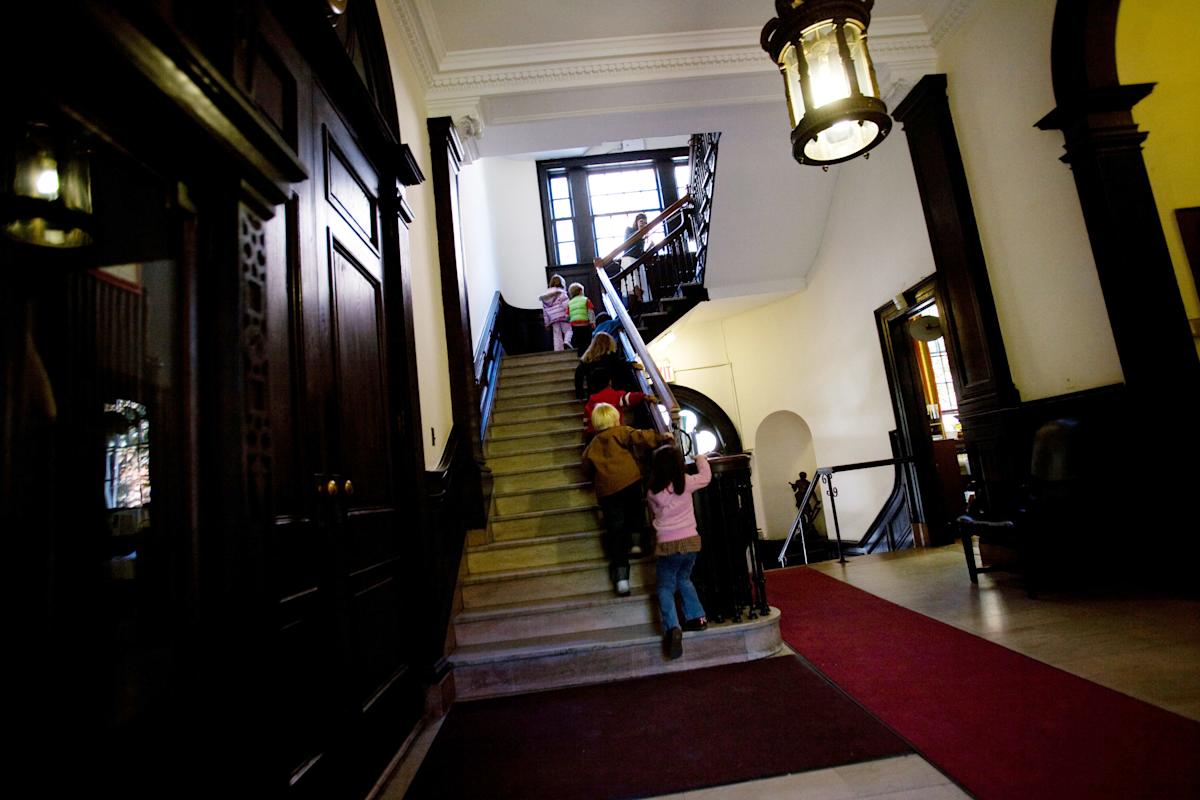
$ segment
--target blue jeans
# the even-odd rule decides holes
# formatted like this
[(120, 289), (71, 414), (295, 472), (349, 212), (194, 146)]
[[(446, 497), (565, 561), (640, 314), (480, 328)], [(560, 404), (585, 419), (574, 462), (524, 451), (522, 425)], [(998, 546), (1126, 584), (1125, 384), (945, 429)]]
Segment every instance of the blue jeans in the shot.
[(677, 589), (682, 599), (684, 615), (686, 620), (693, 620), (706, 616), (690, 577), (698, 554), (692, 552), (656, 557), (656, 568), (657, 590), (664, 632), (680, 625), (675, 606), (675, 593)]

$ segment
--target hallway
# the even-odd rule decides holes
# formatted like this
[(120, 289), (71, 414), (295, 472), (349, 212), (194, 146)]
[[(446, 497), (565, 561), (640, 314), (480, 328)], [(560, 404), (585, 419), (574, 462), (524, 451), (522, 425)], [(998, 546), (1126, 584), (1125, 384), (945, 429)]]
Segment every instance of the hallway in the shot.
[[(908, 551), (858, 558), (843, 566), (831, 561), (812, 568), (891, 601), (1097, 683), (1193, 719), (1200, 717), (1200, 600), (1167, 596), (1048, 594), (1034, 601), (1026, 596), (1018, 578), (1001, 572), (981, 576), (978, 589), (969, 583), (960, 548), (956, 545), (934, 549)], [(679, 794), (671, 798), (863, 798), (943, 798), (967, 796), (921, 757), (915, 755)], [(436, 733), (436, 725), (423, 732), (381, 796), (387, 800), (399, 800)]]

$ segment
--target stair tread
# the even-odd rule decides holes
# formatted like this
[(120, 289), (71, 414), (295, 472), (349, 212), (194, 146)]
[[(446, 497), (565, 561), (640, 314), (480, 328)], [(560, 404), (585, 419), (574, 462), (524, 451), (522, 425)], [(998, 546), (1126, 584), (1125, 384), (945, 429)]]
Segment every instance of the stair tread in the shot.
[[(575, 572), (583, 572), (599, 568), (607, 569), (608, 565), (607, 559), (600, 558), (559, 564), (521, 568), (484, 573), (473, 573), (464, 577), (463, 585), (476, 585), (529, 578), (535, 578)], [(639, 560), (631, 558), (631, 564)]]
[(587, 530), (537, 536), (515, 539), (503, 540), (481, 545), (468, 545), (468, 553), (475, 554), (492, 552), (515, 548), (583, 540), (596, 536), (600, 536), (603, 532), (599, 528)]
[[(537, 403), (517, 405), (501, 409), (496, 409), (493, 413), (501, 413), (532, 408), (541, 408), (559, 405), (565, 405), (570, 404), (581, 407), (581, 401), (574, 397), (572, 391), (572, 396), (570, 399), (558, 400), (542, 403)], [(499, 424), (512, 424), (510, 423), (496, 423)], [(501, 400), (498, 396), (497, 401)]]
[(510, 441), (548, 436), (569, 434), (576, 433), (582, 433), (584, 428), (581, 422), (577, 430), (568, 428), (561, 429), (522, 434), (514, 434), (490, 437), (485, 442), (485, 444), (489, 442)]
[[(451, 661), (458, 664), (485, 663), (513, 659), (532, 658), (546, 655), (570, 652), (586, 652), (635, 645), (660, 645), (663, 638), (658, 623), (644, 623), (636, 625), (503, 641), (483, 644), (459, 646), (450, 657)], [(769, 624), (778, 619), (779, 611), (772, 607), (770, 615), (738, 623), (728, 622), (711, 624), (706, 631), (684, 632), (684, 640), (714, 637), (746, 631), (750, 628)]]
[(593, 482), (573, 482), (554, 486), (514, 490), (503, 492), (494, 492), (493, 497), (511, 497), (564, 491), (565, 490), (583, 489), (592, 488)]
[(596, 504), (588, 504), (586, 505), (545, 509), (509, 514), (493, 514), (489, 520), (493, 522), (503, 522), (522, 519), (527, 519), (562, 515), (581, 511), (594, 510), (600, 510), (600, 506)]
[(619, 605), (650, 600), (655, 597), (653, 587), (633, 587), (629, 595), (622, 597), (617, 595), (611, 590), (599, 592), (550, 597), (487, 606), (475, 609), (465, 609), (455, 616), (455, 622), (467, 622), (534, 615), (549, 612), (563, 611)]
[(555, 465), (529, 467), (516, 470), (492, 470), (493, 477), (509, 477), (519, 475), (563, 469), (575, 468), (581, 466), (574, 464), (559, 464)]
[(585, 446), (581, 443), (576, 444), (560, 445), (544, 448), (538, 448), (526, 450), (517, 453), (507, 454), (497, 454), (488, 458), (512, 458), (524, 455), (574, 449), (583, 450)]

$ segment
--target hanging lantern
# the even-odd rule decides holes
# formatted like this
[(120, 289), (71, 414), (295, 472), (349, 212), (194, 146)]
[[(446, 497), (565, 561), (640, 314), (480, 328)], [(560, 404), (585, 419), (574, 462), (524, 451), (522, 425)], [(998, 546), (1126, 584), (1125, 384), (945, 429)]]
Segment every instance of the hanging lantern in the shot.
[(73, 248), (91, 244), (92, 207), (90, 174), (86, 150), (76, 138), (57, 132), (46, 122), (27, 122), (5, 136), (0, 173), (0, 221), (6, 234), (14, 239), (34, 245), (58, 248)]
[(799, 163), (826, 166), (851, 159), (877, 146), (891, 129), (892, 121), (882, 100), (867, 45), (866, 33), (874, 0), (775, 0), (777, 15), (762, 28), (761, 43), (782, 72), (792, 127), (793, 155)]

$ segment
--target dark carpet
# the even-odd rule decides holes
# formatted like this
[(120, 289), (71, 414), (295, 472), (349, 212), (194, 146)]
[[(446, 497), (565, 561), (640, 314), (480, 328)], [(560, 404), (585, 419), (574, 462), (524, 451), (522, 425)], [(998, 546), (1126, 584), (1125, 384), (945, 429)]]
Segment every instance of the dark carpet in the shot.
[(454, 704), (408, 791), (407, 798), (623, 798), (646, 797), (882, 758), (912, 752), (901, 740), (796, 658), (784, 657), (668, 674), (614, 683)]
[(1200, 798), (1200, 724), (1106, 688), (901, 607), (812, 570), (801, 567), (767, 572), (771, 604), (780, 608), (783, 638), (803, 657), (912, 744), (925, 757), (979, 798)]

